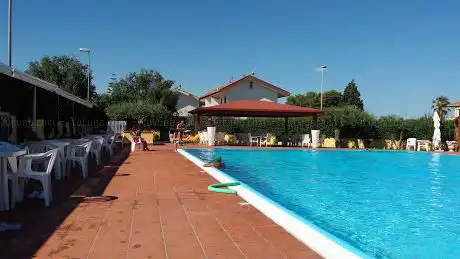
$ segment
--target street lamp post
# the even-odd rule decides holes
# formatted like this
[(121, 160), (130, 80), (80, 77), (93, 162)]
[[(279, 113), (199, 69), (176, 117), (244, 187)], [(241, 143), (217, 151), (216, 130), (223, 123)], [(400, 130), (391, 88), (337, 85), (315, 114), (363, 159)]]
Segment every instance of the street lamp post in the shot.
[(11, 67), (12, 65), (12, 0), (9, 0), (8, 11), (8, 66)]
[(87, 100), (89, 101), (90, 94), (91, 78), (90, 70), (91, 68), (91, 53), (90, 49), (86, 48), (79, 48), (79, 51), (82, 52), (88, 53), (88, 62), (87, 75), (88, 79), (87, 94)]
[(323, 91), (324, 83), (325, 73), (327, 70), (327, 66), (321, 66), (319, 69), (321, 73), (321, 86), (320, 103), (320, 109), (323, 110)]

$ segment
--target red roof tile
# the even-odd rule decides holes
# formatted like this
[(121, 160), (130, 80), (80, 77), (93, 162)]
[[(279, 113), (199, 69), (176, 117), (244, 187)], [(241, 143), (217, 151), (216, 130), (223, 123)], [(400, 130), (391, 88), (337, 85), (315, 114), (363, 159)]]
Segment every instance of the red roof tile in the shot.
[(307, 107), (303, 107), (292, 105), (282, 104), (266, 101), (240, 100), (239, 101), (235, 101), (224, 104), (206, 107), (200, 107), (193, 110), (189, 113), (195, 114), (215, 116), (256, 117), (298, 117), (311, 116), (324, 113), (323, 111)]
[(291, 94), (287, 91), (269, 83), (258, 78), (252, 75), (247, 75), (235, 81), (233, 81), (227, 84), (214, 89), (199, 97), (199, 99), (202, 99), (210, 96), (220, 92), (225, 89), (229, 88), (236, 85), (240, 82), (245, 81), (254, 81), (259, 83), (276, 92), (277, 92), (280, 97), (286, 97), (290, 95)]
[(456, 103), (452, 103), (447, 106), (451, 107), (460, 107), (460, 102), (454, 102)]

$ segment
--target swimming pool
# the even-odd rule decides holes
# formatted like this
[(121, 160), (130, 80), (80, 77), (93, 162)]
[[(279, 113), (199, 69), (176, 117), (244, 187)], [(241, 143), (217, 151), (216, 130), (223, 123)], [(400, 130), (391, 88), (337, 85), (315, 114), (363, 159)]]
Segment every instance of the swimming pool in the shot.
[(232, 177), (248, 185), (258, 192), (343, 241), (373, 257), (382, 258), (460, 258), (460, 156), (417, 152), (351, 151), (327, 150), (323, 151), (287, 150), (192, 149), (186, 151), (204, 161), (208, 161), (216, 154), (221, 155), (226, 166), (222, 171)]

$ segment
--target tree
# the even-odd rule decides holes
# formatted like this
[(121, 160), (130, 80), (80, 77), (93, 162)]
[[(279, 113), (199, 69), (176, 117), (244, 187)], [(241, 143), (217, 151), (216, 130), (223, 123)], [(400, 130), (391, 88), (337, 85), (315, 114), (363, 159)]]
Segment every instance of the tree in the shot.
[(114, 80), (108, 87), (108, 98), (109, 104), (114, 104), (124, 102), (133, 102), (139, 100), (144, 100), (148, 103), (159, 104), (163, 105), (171, 111), (175, 111), (178, 95), (171, 90), (174, 85), (174, 81), (166, 79), (157, 71), (141, 69), (138, 73), (135, 72), (131, 73), (123, 78)]
[(364, 110), (364, 107), (360, 92), (359, 91), (354, 79), (353, 80), (349, 82), (347, 86), (345, 88), (343, 94), (343, 102), (345, 105), (349, 105), (357, 107), (359, 109)]
[(323, 96), (323, 103), (324, 107), (328, 108), (331, 107), (342, 107), (343, 105), (343, 97), (341, 92), (335, 90), (331, 90), (326, 92), (325, 92)]
[[(321, 94), (316, 92), (308, 92), (305, 94), (300, 94), (288, 97), (287, 104), (295, 105), (305, 107), (317, 108), (318, 109), (320, 108), (321, 98)], [(331, 90), (323, 93), (323, 105), (325, 108), (338, 107), (343, 107), (343, 98), (341, 93), (335, 90)]]
[(295, 105), (298, 106), (316, 108), (320, 108), (320, 97), (319, 93), (313, 92), (308, 92), (305, 94), (298, 94), (293, 96), (289, 96), (287, 99), (287, 104)]
[[(57, 85), (60, 88), (72, 94), (81, 98), (86, 99), (87, 97), (88, 79), (87, 66), (83, 65), (77, 58), (68, 56), (45, 56), (39, 61), (30, 61), (25, 72), (41, 79)], [(96, 93), (93, 83), (90, 87), (90, 98), (94, 97)], [(90, 76), (92, 80), (92, 74), (90, 71)]]
[(433, 112), (437, 112), (441, 119), (442, 122), (450, 109), (448, 106), (450, 103), (447, 97), (443, 96), (440, 96), (438, 97), (432, 101), (432, 106)]
[(158, 71), (141, 69), (140, 72), (134, 72), (129, 74), (123, 78), (117, 79), (110, 83), (107, 95), (104, 101), (107, 105), (106, 112), (111, 119), (124, 120), (134, 119), (138, 121), (155, 120), (167, 118), (167, 116), (171, 116), (176, 110), (176, 106), (178, 98), (177, 94), (171, 90), (174, 85), (174, 81), (166, 79)]

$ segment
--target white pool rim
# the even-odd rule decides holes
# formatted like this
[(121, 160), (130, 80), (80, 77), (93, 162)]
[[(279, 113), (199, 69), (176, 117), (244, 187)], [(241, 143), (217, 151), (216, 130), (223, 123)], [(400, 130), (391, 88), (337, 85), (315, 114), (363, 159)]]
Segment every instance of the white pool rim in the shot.
[[(305, 219), (301, 217), (258, 192), (248, 185), (241, 183), (241, 185), (228, 188), (235, 190), (240, 197), (253, 206), (266, 216), (272, 220), (283, 228), (297, 239), (320, 255), (326, 258), (371, 258), (371, 257), (340, 239), (322, 229)], [(183, 149), (177, 149), (178, 152), (220, 182), (234, 182), (238, 181), (217, 168), (209, 167), (204, 167), (205, 162)]]

